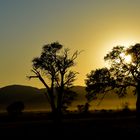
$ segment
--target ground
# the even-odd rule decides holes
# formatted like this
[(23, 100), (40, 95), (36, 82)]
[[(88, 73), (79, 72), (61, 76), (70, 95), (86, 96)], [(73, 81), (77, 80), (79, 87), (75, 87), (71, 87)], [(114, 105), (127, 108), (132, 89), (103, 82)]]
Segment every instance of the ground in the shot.
[(85, 114), (72, 113), (64, 115), (63, 120), (59, 123), (57, 123), (52, 120), (51, 119), (48, 114), (44, 113), (26, 113), (16, 118), (12, 118), (5, 115), (1, 115), (0, 128), (0, 130), (1, 136), (6, 137), (12, 136), (20, 138), (27, 137), (28, 139), (30, 135), (32, 138), (41, 137), (49, 138), (53, 138), (57, 137), (57, 139), (78, 138), (78, 139), (83, 138), (93, 138), (94, 140), (105, 139), (125, 139), (129, 138), (134, 139), (139, 139), (140, 131), (140, 124), (138, 124), (135, 116), (135, 112), (107, 112), (104, 111), (100, 112)]

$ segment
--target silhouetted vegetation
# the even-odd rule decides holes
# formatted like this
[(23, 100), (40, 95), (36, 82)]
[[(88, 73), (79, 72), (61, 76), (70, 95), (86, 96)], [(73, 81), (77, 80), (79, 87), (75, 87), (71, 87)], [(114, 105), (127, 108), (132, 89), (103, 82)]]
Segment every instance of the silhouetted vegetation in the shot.
[(78, 94), (70, 89), (72, 88), (65, 88), (64, 92), (65, 91), (64, 97), (63, 95), (62, 106), (62, 112), (68, 112), (68, 108), (72, 103), (72, 101), (76, 99), (77, 95)]
[(83, 138), (84, 136), (87, 138), (100, 139), (121, 139), (119, 138), (124, 139), (130, 138), (135, 139), (135, 137), (139, 136), (140, 129), (136, 122), (135, 115), (133, 111), (130, 111), (129, 114), (122, 113), (122, 111), (114, 111), (100, 110), (102, 111), (97, 110), (99, 111), (89, 113), (87, 114), (82, 114), (77, 112), (73, 112), (66, 114), (63, 115), (63, 119), (60, 126), (57, 125), (52, 121), (47, 113), (23, 113), (23, 115), (17, 119), (16, 118), (13, 122), (13, 119), (7, 120), (5, 115), (0, 114), (0, 126), (1, 136), (5, 136), (3, 137), (10, 136), (23, 136), (24, 138), (30, 136), (33, 138), (37, 136), (42, 137), (42, 136), (48, 138), (55, 138), (60, 139), (68, 137), (71, 138)]
[(129, 113), (130, 111), (129, 104), (130, 103), (126, 102), (122, 104), (122, 111), (125, 113)]
[[(77, 95), (72, 89), (74, 80), (75, 80), (77, 73), (71, 70), (70, 68), (75, 65), (75, 60), (80, 52), (76, 51), (71, 57), (69, 54), (69, 49), (62, 49), (63, 46), (57, 42), (53, 42), (55, 43), (45, 45), (42, 51), (40, 57), (33, 58), (33, 67), (32, 71), (35, 75), (29, 76), (29, 79), (34, 78), (38, 78), (46, 88), (45, 94), (51, 106), (52, 113), (48, 112), (40, 113), (27, 112), (21, 114), (24, 109), (24, 104), (20, 101), (10, 104), (7, 108), (8, 114), (14, 118), (22, 114), (20, 118), (19, 116), (18, 119), (9, 119), (9, 116), (3, 115), (0, 114), (0, 131), (4, 134), (26, 135), (37, 136), (42, 136), (42, 134), (47, 137), (51, 136), (51, 139), (57, 133), (58, 138), (68, 138), (65, 136), (70, 136), (74, 137), (77, 136), (83, 138), (83, 136), (90, 137), (91, 139), (91, 135), (94, 139), (107, 139), (109, 135), (112, 140), (110, 133), (116, 136), (116, 139), (123, 138), (133, 137), (138, 135), (139, 129), (136, 128), (137, 124), (135, 114), (135, 110), (130, 110), (128, 102), (123, 103), (121, 110), (108, 110), (104, 109), (91, 111), (91, 109), (89, 114), (90, 103), (91, 100), (97, 99), (99, 94), (102, 94), (101, 101), (102, 101), (107, 93), (112, 93), (112, 91), (117, 93), (120, 98), (126, 95), (129, 89), (128, 87), (134, 87), (134, 91), (137, 96), (137, 104), (136, 102), (137, 110), (137, 115), (139, 115), (139, 109), (140, 95), (140, 84), (139, 80), (140, 76), (140, 63), (139, 65), (140, 57), (140, 45), (138, 44), (126, 49), (121, 46), (114, 47), (112, 51), (106, 55), (105, 60), (110, 62), (110, 67), (98, 69), (91, 71), (91, 73), (87, 75), (86, 84), (86, 91), (88, 92), (86, 96), (87, 100), (86, 104), (77, 105), (77, 111), (69, 111), (67, 107), (71, 105), (72, 101), (76, 99)], [(123, 56), (130, 54), (132, 58), (132, 62), (130, 63), (126, 62)], [(55, 123), (52, 119), (52, 115), (57, 122), (61, 120), (61, 123)], [(50, 83), (45, 81), (50, 80)]]
[[(45, 93), (51, 106), (52, 113), (54, 114), (53, 116), (58, 119), (59, 118), (61, 118), (62, 110), (66, 104), (66, 101), (69, 102), (74, 99), (69, 96), (69, 98), (67, 101), (65, 94), (67, 94), (67, 92), (66, 91), (72, 87), (74, 81), (77, 74), (77, 72), (71, 71), (73, 70), (69, 69), (75, 65), (75, 60), (80, 52), (76, 51), (70, 57), (69, 51), (71, 50), (67, 49), (63, 49), (62, 50), (63, 46), (57, 42), (53, 42), (55, 43), (48, 44), (44, 46), (43, 47), (42, 52), (40, 56), (33, 59), (32, 64), (33, 62), (33, 67), (32, 72), (36, 75), (30, 76), (28, 77), (31, 78), (38, 78), (46, 88), (47, 92)], [(47, 83), (45, 79), (46, 78), (50, 80), (50, 84)], [(64, 101), (64, 99), (65, 100), (65, 104)]]
[(7, 110), (8, 114), (12, 117), (16, 117), (22, 114), (22, 112), (24, 109), (24, 103), (20, 101), (15, 101), (17, 102), (14, 102), (7, 106)]
[(87, 114), (89, 111), (89, 105), (90, 107), (89, 103), (85, 103), (84, 105), (77, 105), (78, 112), (81, 113)]
[[(129, 88), (132, 87), (134, 88), (134, 94), (137, 94), (136, 111), (137, 109), (137, 117), (140, 118), (140, 62), (140, 44), (135, 44), (135, 45), (128, 47), (130, 48), (126, 48), (123, 46), (117, 46), (112, 49), (112, 51), (107, 54), (104, 58), (104, 60), (108, 62), (110, 66), (108, 67), (110, 68), (104, 68), (98, 69), (91, 71), (91, 73), (87, 75), (86, 84), (87, 96), (86, 96), (88, 100), (92, 100), (97, 98), (97, 95), (101, 93), (102, 94), (103, 94), (102, 100), (103, 99), (106, 93), (110, 91), (113, 91), (118, 94), (119, 97), (121, 97), (125, 96), (128, 92)], [(129, 62), (125, 59), (129, 56), (130, 57), (131, 55), (131, 61)]]

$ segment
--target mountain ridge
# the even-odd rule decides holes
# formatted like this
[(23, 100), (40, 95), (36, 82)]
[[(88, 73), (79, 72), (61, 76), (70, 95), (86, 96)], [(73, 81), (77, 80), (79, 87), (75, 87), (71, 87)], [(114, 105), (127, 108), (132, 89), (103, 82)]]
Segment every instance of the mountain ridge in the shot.
[[(0, 110), (6, 110), (6, 107), (13, 102), (18, 101), (22, 101), (25, 105), (25, 110), (50, 110), (50, 106), (44, 93), (45, 92), (45, 88), (38, 88), (26, 85), (12, 84), (14, 85), (10, 85), (0, 88)], [(113, 104), (120, 104), (116, 106), (120, 106), (122, 100), (125, 100), (122, 102), (131, 102), (131, 98), (133, 98), (133, 102), (136, 102), (135, 101), (134, 97), (131, 95), (130, 97), (129, 95), (127, 99), (123, 99), (120, 100), (116, 94), (112, 94), (112, 93), (106, 95), (100, 106), (97, 105), (99, 101), (100, 100), (95, 100), (91, 102), (92, 106), (92, 109), (99, 108), (109, 108), (113, 107)], [(78, 104), (85, 104), (86, 100), (85, 96), (86, 94), (85, 86), (74, 86), (72, 89), (78, 94), (77, 99), (72, 102), (72, 106), (75, 110), (76, 109)], [(134, 105), (132, 106), (135, 106), (135, 104), (133, 103)]]
[[(0, 89), (0, 110), (6, 110), (6, 107), (10, 104), (16, 101), (20, 101), (24, 103), (25, 105), (25, 110), (40, 110), (41, 107), (44, 110), (50, 110), (50, 106), (44, 93), (46, 89), (44, 88), (38, 88), (26, 85), (14, 84), (12, 85), (5, 86), (1, 88)], [(73, 90), (77, 92), (80, 91), (85, 94), (85, 90), (84, 92), (85, 87), (81, 86), (75, 86), (74, 85)], [(77, 96), (83, 100), (85, 100), (84, 96), (81, 97)]]

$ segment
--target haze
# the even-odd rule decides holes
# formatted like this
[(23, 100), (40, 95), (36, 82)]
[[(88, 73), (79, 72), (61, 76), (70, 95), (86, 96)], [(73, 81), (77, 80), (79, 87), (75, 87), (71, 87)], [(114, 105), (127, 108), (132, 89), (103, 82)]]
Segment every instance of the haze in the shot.
[(140, 17), (139, 19), (140, 11), (140, 0), (116, 0), (118, 1), (110, 0), (29, 0), (0, 0), (0, 69), (0, 87), (12, 84), (22, 84), (26, 85), (35, 86), (41, 88), (42, 84), (38, 80), (34, 80), (28, 81), (26, 78), (27, 75), (31, 74), (30, 70), (31, 68), (31, 60), (35, 57), (40, 55), (43, 45), (56, 41), (58, 41), (66, 47), (70, 48), (72, 52), (76, 50), (84, 50), (79, 56), (77, 60), (77, 64), (74, 69), (79, 72), (75, 85), (84, 85), (84, 80), (89, 72), (94, 69), (105, 66), (103, 58), (106, 54), (113, 46), (120, 45), (126, 45), (124, 46), (132, 45), (140, 42)]

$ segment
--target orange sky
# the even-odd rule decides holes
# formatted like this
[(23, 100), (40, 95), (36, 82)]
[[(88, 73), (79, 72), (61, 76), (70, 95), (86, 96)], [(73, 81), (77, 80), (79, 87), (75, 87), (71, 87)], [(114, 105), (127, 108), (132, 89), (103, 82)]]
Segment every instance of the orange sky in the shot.
[(33, 86), (41, 88), (42, 84), (37, 80), (28, 81), (26, 78), (27, 75), (31, 74), (30, 70), (31, 68), (31, 61), (35, 56), (39, 56), (43, 45), (51, 42), (58, 41), (66, 47), (70, 48), (72, 52), (76, 50), (84, 50), (77, 59), (77, 64), (75, 68), (79, 73), (75, 82), (75, 85), (84, 85), (84, 79), (86, 78), (86, 74), (92, 70), (100, 67), (104, 67), (105, 65), (103, 58), (106, 54), (113, 46), (120, 45), (130, 45), (140, 42), (140, 27), (139, 29), (140, 21), (140, 0), (116, 0), (118, 1), (110, 0), (39, 0), (25, 0), (24, 1), (18, 0), (2, 0), (0, 3), (0, 61), (0, 87), (12, 84), (21, 84)]

